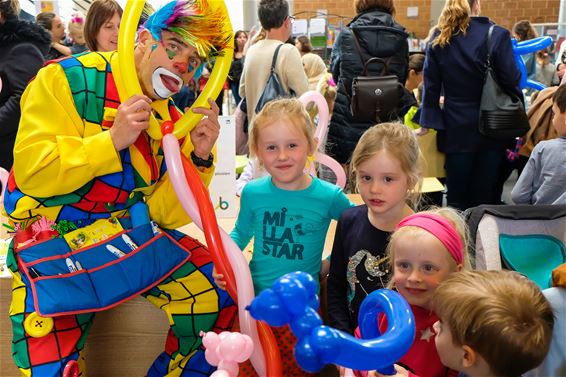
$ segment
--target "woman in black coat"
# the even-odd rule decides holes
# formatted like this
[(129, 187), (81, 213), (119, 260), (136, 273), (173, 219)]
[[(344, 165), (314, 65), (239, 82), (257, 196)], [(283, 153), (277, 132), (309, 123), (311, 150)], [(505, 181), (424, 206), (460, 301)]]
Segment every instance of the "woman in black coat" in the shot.
[[(360, 123), (354, 122), (350, 111), (351, 83), (353, 78), (362, 74), (363, 68), (362, 58), (356, 47), (354, 40), (354, 32), (358, 40), (366, 61), (371, 57), (379, 57), (389, 61), (388, 68), (389, 74), (396, 74), (399, 82), (404, 86), (408, 70), (408, 51), (407, 34), (404, 27), (397, 23), (393, 18), (395, 11), (393, 0), (355, 0), (355, 6), (357, 15), (338, 36), (334, 45), (331, 58), (331, 69), (334, 79), (337, 84), (337, 95), (329, 128), (327, 148), (330, 155), (343, 164), (348, 162), (359, 139), (365, 130), (374, 125), (374, 123)], [(369, 67), (368, 76), (380, 76), (383, 70), (383, 65), (371, 63)], [(415, 102), (409, 95), (403, 99), (409, 101), (402, 106), (407, 109)], [(400, 111), (401, 119), (405, 112)]]
[(44, 62), (44, 55), (49, 50), (51, 38), (48, 32), (38, 25), (18, 19), (19, 7), (17, 0), (0, 2), (0, 62), (0, 77), (1, 81), (0, 98), (0, 166), (7, 170), (11, 169), (13, 162), (13, 149), (20, 118), (20, 98), (29, 81), (33, 78)]
[[(448, 0), (441, 14), (437, 28), (427, 49), (423, 77), (424, 90), (419, 124), (425, 128), (432, 128), (438, 130), (438, 149), (446, 154), (446, 164), (447, 202), (449, 206), (462, 210), (482, 204), (495, 204), (499, 202), (497, 183), (499, 173), (509, 142), (492, 139), (480, 134), (478, 130), (480, 103), (484, 79), (487, 56), (486, 38), (490, 27), (493, 23), (486, 17), (479, 17), (480, 9), (480, 0)], [(522, 98), (522, 93), (519, 87), (520, 72), (515, 63), (510, 35), (506, 29), (495, 25), (492, 36), (490, 54), (491, 64), (499, 84), (506, 92)], [(441, 92), (445, 98), (443, 108), (439, 103)]]

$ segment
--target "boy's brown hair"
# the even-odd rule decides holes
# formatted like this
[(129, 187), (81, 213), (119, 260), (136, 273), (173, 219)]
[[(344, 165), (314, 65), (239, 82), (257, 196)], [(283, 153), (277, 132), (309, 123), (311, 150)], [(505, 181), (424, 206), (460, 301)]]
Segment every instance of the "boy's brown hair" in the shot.
[(554, 318), (551, 306), (535, 283), (515, 272), (507, 271), (466, 271), (453, 274), (436, 289), (432, 304), (433, 311), (441, 318), (443, 325), (449, 327), (454, 344), (458, 346), (466, 345), (481, 355), (495, 375), (504, 377), (518, 376), (538, 366), (545, 358), (551, 342)]
[(566, 111), (566, 85), (561, 85), (557, 89), (552, 96), (552, 100), (554, 104), (556, 104), (562, 114)]

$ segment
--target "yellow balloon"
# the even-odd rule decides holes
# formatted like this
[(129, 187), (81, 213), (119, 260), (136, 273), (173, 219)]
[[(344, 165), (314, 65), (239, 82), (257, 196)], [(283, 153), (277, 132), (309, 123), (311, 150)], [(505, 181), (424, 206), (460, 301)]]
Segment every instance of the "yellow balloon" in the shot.
[[(118, 47), (119, 70), (114, 73), (115, 82), (122, 103), (134, 94), (143, 94), (137, 75), (134, 58), (135, 41), (138, 24), (145, 2), (144, 0), (128, 0), (122, 18), (119, 32)], [(192, 113), (192, 107), (203, 107), (210, 108), (208, 98), (216, 99), (222, 89), (232, 62), (233, 54), (233, 33), (227, 10), (223, 0), (209, 0), (209, 6), (218, 7), (224, 15), (227, 21), (221, 26), (232, 36), (228, 47), (220, 52), (221, 56), (217, 58), (212, 72), (204, 89), (191, 107), (175, 124), (174, 134), (178, 138), (186, 137), (204, 115)], [(152, 113), (150, 120), (150, 125), (147, 132), (152, 139), (159, 140), (163, 137), (159, 124)]]

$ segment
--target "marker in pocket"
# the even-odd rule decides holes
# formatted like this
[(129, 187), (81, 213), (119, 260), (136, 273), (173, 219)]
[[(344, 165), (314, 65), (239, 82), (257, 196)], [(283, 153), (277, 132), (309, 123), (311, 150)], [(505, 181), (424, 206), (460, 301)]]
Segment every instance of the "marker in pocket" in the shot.
[(151, 224), (151, 228), (153, 233), (153, 235), (157, 235), (161, 232), (156, 222), (155, 221), (151, 221), (150, 224)]
[(126, 255), (124, 252), (112, 245), (106, 245), (107, 250), (117, 257), (120, 258)]
[(68, 270), (72, 273), (77, 271), (77, 268), (73, 261), (69, 258), (66, 258), (65, 260)]
[(123, 240), (132, 251), (136, 249), (139, 246), (126, 234), (122, 234), (122, 238)]
[(29, 272), (30, 276), (34, 279), (40, 277), (41, 275), (35, 268), (31, 267), (29, 267)]

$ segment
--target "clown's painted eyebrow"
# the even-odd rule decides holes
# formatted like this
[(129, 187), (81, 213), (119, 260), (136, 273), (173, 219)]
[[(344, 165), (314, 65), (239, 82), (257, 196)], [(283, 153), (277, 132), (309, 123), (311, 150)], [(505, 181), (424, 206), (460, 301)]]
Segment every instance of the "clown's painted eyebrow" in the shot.
[(175, 42), (181, 45), (186, 48), (188, 47), (188, 44), (182, 40), (178, 38), (173, 36), (174, 37), (169, 37), (168, 40), (171, 41)]

